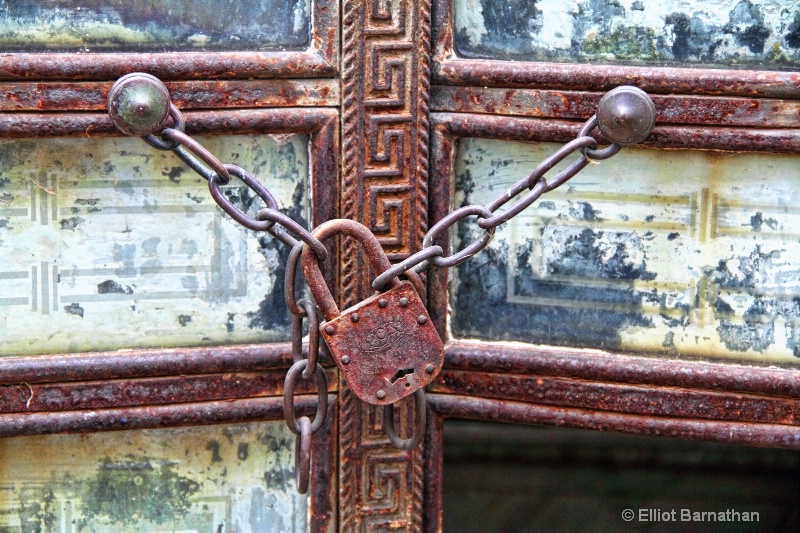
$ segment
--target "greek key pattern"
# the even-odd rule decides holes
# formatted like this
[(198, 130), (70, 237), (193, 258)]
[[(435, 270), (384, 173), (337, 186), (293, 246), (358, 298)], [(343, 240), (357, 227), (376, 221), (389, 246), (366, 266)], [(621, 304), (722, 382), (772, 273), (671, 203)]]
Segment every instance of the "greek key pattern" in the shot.
[[(427, 229), (428, 144), (430, 23), (430, 0), (345, 0), (343, 9), (342, 216), (359, 221), (369, 227), (378, 238), (391, 259), (398, 260), (419, 249)], [(423, 470), (421, 448), (412, 452), (396, 450), (389, 442), (383, 429), (382, 409), (363, 404), (341, 383), (340, 529), (345, 532), (402, 531), (422, 531)], [(342, 306), (348, 306), (369, 293), (369, 269), (356, 245), (348, 239), (343, 243), (340, 282)], [(402, 401), (399, 429), (402, 435), (408, 434), (413, 420), (413, 411)]]

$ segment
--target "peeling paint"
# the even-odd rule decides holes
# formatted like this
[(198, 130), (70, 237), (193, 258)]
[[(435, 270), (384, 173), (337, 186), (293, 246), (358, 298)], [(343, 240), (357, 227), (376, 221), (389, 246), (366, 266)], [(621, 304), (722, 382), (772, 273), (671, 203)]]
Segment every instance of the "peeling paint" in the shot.
[(642, 64), (679, 64), (687, 66), (747, 66), (761, 68), (800, 68), (800, 8), (796, 3), (777, 0), (721, 0), (713, 2), (683, 1), (646, 2), (627, 0), (456, 0), (454, 4), (454, 32), (456, 50), (464, 57), (543, 61)]
[(0, 47), (5, 51), (78, 51), (82, 52), (149, 51), (295, 50), (306, 48), (310, 42), (310, 0), (242, 0), (232, 3), (228, 0), (196, 0), (184, 3), (165, 0), (134, 2), (127, 0), (39, 0), (35, 2), (21, 2), (17, 0), (0, 0)]
[[(8, 438), (0, 441), (0, 497), (4, 511), (0, 515), (0, 531), (55, 531), (119, 533), (133, 531), (235, 531), (239, 533), (264, 533), (278, 531), (305, 531), (307, 526), (307, 498), (296, 494), (293, 488), (294, 438), (283, 421), (216, 426), (160, 429), (77, 435), (56, 435)], [(207, 442), (215, 442), (216, 461), (205, 447)], [(235, 443), (221, 437), (226, 431), (236, 435)], [(241, 459), (246, 449), (246, 460)]]
[[(451, 330), (456, 338), (519, 341), (555, 345), (795, 364), (800, 363), (800, 267), (791, 259), (800, 255), (800, 212), (794, 207), (800, 199), (795, 182), (798, 155), (728, 154), (700, 151), (627, 148), (613, 158), (588, 167), (569, 182), (500, 228), (488, 248), (457, 268), (451, 287)], [(561, 145), (461, 138), (456, 158), (456, 205), (486, 204)], [(459, 250), (481, 233), (472, 222), (458, 226), (452, 246)]]

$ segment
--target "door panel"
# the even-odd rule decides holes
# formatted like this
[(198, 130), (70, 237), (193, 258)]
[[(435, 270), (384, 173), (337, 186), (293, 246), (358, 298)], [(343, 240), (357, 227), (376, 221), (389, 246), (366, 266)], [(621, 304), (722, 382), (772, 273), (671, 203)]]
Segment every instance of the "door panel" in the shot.
[(630, 0), (617, 1), (547, 0), (455, 0), (453, 4), (455, 47), (461, 57), (506, 60), (573, 62), (600, 64), (636, 64), (728, 68), (732, 66), (762, 69), (786, 69), (800, 67), (800, 11), (794, 3), (780, 0), (739, 0), (646, 2)]
[[(272, 240), (243, 229), (222, 213), (210, 197), (205, 181), (186, 167), (172, 154), (155, 150), (135, 138), (0, 140), (1, 189), (0, 223), (0, 306), (3, 355), (36, 355), (46, 353), (289, 341), (292, 321), (282, 297), (286, 250)], [(308, 135), (294, 134), (279, 137), (244, 135), (202, 137), (200, 141), (221, 158), (252, 170), (275, 195), (282, 211), (306, 227), (310, 218), (308, 179), (309, 169)], [(237, 206), (254, 216), (261, 202), (236, 179), (222, 190)]]
[(258, 533), (306, 530), (308, 499), (297, 494), (294, 488), (293, 435), (282, 421), (239, 424), (68, 435), (52, 435), (0, 439), (0, 527), (3, 531), (96, 532), (227, 531)]
[[(565, 186), (543, 196), (536, 204), (499, 229), (487, 251), (458, 267), (451, 285), (452, 305), (451, 327), (454, 337), (521, 341), (540, 344), (652, 353), (670, 357), (689, 355), (777, 363), (797, 364), (800, 350), (798, 267), (796, 263), (800, 218), (794, 208), (797, 194), (794, 176), (798, 163), (797, 155), (732, 153), (628, 148), (613, 158), (588, 167)], [(467, 138), (459, 140), (455, 158), (455, 205), (484, 204), (527, 175), (534, 166), (562, 145)], [(480, 236), (481, 229), (466, 222), (453, 234), (452, 249), (461, 249)], [(556, 174), (568, 161), (551, 171)]]
[(232, 3), (227, 0), (209, 0), (176, 2), (168, 0), (145, 1), (107, 0), (100, 1), (50, 0), (22, 1), (11, 0), (0, 2), (0, 11), (4, 19), (0, 27), (0, 47), (7, 51), (111, 52), (122, 51), (158, 52), (171, 51), (273, 50), (296, 50), (308, 47), (310, 26), (310, 0), (256, 0)]

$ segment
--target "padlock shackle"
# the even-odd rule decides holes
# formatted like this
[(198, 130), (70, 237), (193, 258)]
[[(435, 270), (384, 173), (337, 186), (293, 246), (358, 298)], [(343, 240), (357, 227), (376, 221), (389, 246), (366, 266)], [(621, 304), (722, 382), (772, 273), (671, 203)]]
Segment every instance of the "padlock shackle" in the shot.
[[(383, 250), (379, 241), (367, 227), (355, 221), (346, 219), (335, 219), (321, 224), (311, 232), (320, 242), (339, 233), (352, 237), (362, 245), (374, 271), (379, 274), (391, 268), (391, 263)], [(302, 254), (302, 265), (306, 282), (325, 320), (328, 321), (340, 315), (339, 309), (325, 281), (316, 255), (306, 246)], [(388, 284), (392, 287), (397, 286), (400, 281), (394, 277)]]

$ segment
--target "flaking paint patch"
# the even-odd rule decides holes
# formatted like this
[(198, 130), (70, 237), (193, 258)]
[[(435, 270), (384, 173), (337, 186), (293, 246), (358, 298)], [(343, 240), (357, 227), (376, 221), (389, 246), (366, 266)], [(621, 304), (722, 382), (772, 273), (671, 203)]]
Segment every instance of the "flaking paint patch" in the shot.
[(701, 65), (756, 65), (760, 68), (800, 68), (800, 6), (779, 0), (721, 0), (713, 2), (671, 0), (660, 2), (646, 2), (627, 0), (540, 0), (533, 2), (513, 2), (493, 0), (457, 0), (454, 5), (455, 46), (461, 56), (534, 61), (588, 61), (604, 63), (629, 63)]
[[(759, 154), (727, 154), (699, 151), (628, 148), (613, 158), (588, 167), (568, 183), (498, 229), (488, 248), (457, 268), (451, 285), (451, 329), (455, 337), (516, 341), (596, 348), (794, 364), (800, 362), (800, 269), (792, 258), (800, 255), (800, 214), (792, 208), (800, 198), (794, 182), (798, 156)], [(560, 145), (461, 138), (456, 157), (456, 205), (485, 204), (519, 180)], [(460, 249), (481, 235), (474, 223), (467, 222), (454, 230), (453, 250)]]
[[(307, 498), (296, 495), (293, 487), (294, 437), (282, 421), (227, 425), (86, 434), (7, 438), (0, 441), (0, 489), (5, 510), (0, 516), (0, 531), (59, 531), (62, 523), (82, 532), (126, 533), (132, 531), (235, 531), (239, 533), (263, 533), (277, 531), (305, 531), (307, 518)], [(221, 461), (213, 462), (204, 444), (216, 440)], [(250, 452), (246, 462), (240, 459), (243, 444)], [(237, 437), (232, 443), (222, 436), (227, 432)], [(269, 484), (267, 479), (287, 482)]]
[(40, 0), (36, 2), (0, 2), (0, 48), (7, 51), (147, 51), (297, 50), (305, 48), (309, 43), (311, 21), (309, 0), (241, 0), (232, 5), (228, 0), (195, 0), (189, 4), (167, 0), (151, 0), (147, 2), (132, 2), (124, 0), (83, 0), (78, 7), (73, 0)]

